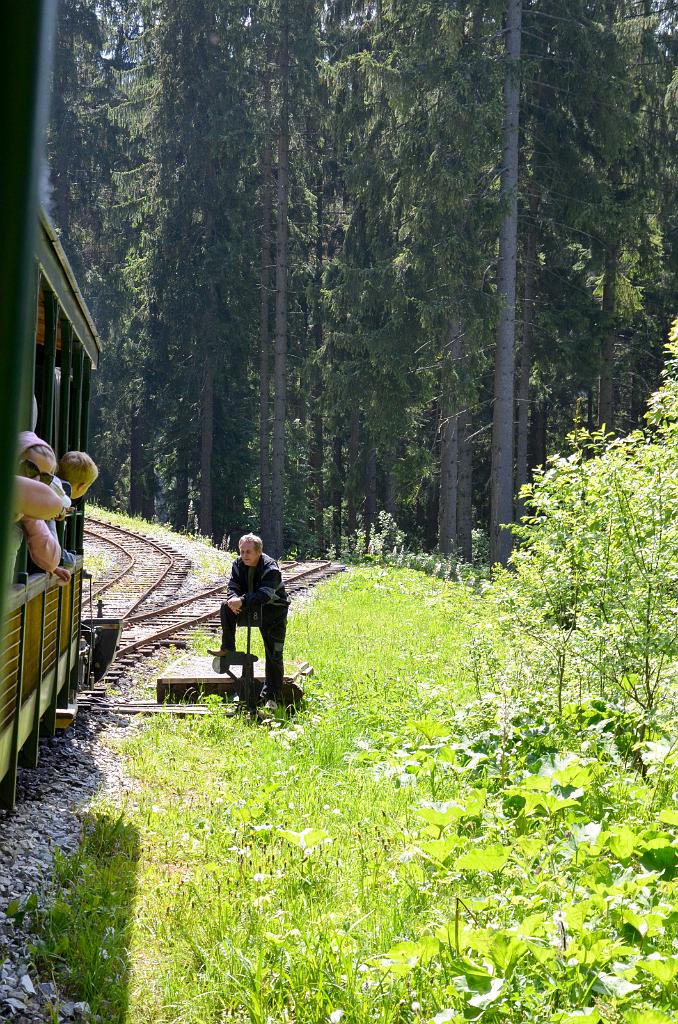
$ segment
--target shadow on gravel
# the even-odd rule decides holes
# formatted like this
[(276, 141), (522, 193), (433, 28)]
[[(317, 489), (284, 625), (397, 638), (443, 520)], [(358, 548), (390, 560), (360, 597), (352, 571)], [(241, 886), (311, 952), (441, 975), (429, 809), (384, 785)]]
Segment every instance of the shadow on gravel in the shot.
[[(40, 741), (38, 767), (20, 770), (17, 788), (17, 804), (12, 812), (0, 811), (0, 1020), (77, 1021), (90, 1016), (85, 1003), (108, 1024), (123, 1020), (128, 999), (129, 939), (135, 898), (139, 835), (121, 820), (116, 810), (107, 810), (126, 786), (121, 774), (119, 759), (107, 740), (126, 735), (131, 721), (108, 715), (90, 716), (80, 714), (68, 732)], [(94, 795), (104, 793), (113, 799), (93, 811), (89, 809)]]
[(37, 943), (34, 953), (38, 972), (54, 977), (61, 995), (59, 1010), (63, 1011), (65, 999), (87, 1018), (113, 1024), (120, 1024), (127, 1019), (131, 965), (130, 956), (137, 886), (137, 871), (139, 856), (139, 833), (115, 811), (98, 810), (88, 812), (83, 823), (83, 840), (77, 852), (69, 856), (55, 854), (54, 890), (49, 905), (35, 916)]

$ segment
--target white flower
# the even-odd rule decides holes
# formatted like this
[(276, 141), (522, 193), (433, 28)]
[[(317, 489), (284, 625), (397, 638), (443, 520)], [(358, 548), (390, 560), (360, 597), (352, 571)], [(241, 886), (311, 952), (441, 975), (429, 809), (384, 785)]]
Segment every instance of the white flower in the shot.
[(329, 1020), (330, 1024), (338, 1024), (344, 1015), (344, 1011), (341, 1009), (336, 1009), (329, 1014)]

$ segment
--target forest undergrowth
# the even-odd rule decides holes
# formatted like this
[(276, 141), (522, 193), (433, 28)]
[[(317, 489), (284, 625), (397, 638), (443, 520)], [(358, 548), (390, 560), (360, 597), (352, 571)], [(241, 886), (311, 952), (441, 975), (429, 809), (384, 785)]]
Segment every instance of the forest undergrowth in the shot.
[(359, 566), (323, 586), (315, 599), (291, 618), (287, 654), (310, 660), (317, 671), (301, 713), (268, 729), (226, 718), (220, 704), (192, 722), (154, 720), (122, 748), (127, 771), (137, 785), (120, 806), (93, 806), (78, 856), (58, 863), (54, 904), (43, 920), (40, 956), (103, 1021), (148, 1024), (328, 1022), (539, 1024), (663, 1024), (678, 1020), (678, 744), (675, 727), (678, 567), (678, 336), (674, 335), (665, 385), (652, 401), (647, 432), (616, 441), (575, 432), (571, 455), (552, 460), (529, 491), (531, 517), (521, 529), (513, 570), (475, 588), (387, 565)]

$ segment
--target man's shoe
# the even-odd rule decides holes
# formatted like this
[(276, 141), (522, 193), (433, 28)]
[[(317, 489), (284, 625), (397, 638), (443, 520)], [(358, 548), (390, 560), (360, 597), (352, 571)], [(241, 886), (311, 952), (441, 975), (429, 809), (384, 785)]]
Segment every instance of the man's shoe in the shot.
[(207, 654), (213, 657), (223, 657), (231, 653), (234, 653), (235, 649), (230, 649), (222, 648), (218, 650), (212, 650), (208, 649)]
[(260, 720), (266, 721), (275, 717), (279, 707), (278, 703), (272, 699), (268, 699), (260, 709), (259, 707), (257, 714)]
[(227, 704), (225, 709), (225, 713), (226, 717), (231, 718), (237, 716), (240, 710), (240, 700), (238, 695), (236, 695), (231, 703)]

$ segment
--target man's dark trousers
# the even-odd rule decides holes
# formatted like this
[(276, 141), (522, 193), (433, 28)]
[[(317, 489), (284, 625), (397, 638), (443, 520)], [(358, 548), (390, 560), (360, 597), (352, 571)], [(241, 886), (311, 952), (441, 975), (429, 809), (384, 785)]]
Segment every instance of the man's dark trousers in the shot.
[[(263, 624), (260, 628), (265, 650), (265, 682), (261, 694), (261, 700), (281, 700), (284, 674), (284, 666), (283, 653), (286, 630), (286, 616), (276, 622)], [(235, 650), (235, 642), (236, 626), (239, 616), (233, 613), (225, 602), (221, 607), (220, 615), (222, 630), (222, 650)], [(244, 609), (239, 615), (246, 617), (248, 612)], [(263, 608), (258, 610), (262, 614)]]

